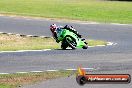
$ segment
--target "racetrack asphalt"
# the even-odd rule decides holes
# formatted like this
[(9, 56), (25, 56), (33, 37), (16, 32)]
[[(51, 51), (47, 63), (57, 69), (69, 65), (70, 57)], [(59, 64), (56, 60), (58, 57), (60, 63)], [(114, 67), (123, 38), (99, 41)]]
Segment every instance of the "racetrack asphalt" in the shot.
[[(103, 23), (99, 24), (93, 24), (89, 23), (87, 24), (72, 22), (64, 22), (51, 20), (37, 19), (28, 19), (24, 18), (14, 17), (1, 16), (0, 19), (0, 32), (16, 33), (29, 35), (50, 36), (51, 36), (50, 30), (48, 29), (50, 25), (51, 24), (55, 23), (61, 25), (70, 24), (68, 25), (73, 25), (77, 30), (81, 34), (86, 38), (91, 39), (96, 39), (108, 41), (116, 43), (118, 45), (101, 47), (89, 48), (86, 50), (81, 49), (75, 50), (53, 50), (49, 51), (29, 52), (24, 52), (4, 53), (0, 53), (0, 73), (10, 73), (28, 71), (38, 71), (60, 69), (65, 69), (72, 68), (76, 69), (78, 66), (82, 65), (82, 67), (89, 68), (94, 68), (98, 69), (92, 72), (93, 73), (118, 73), (118, 74), (122, 73), (126, 73), (132, 75), (132, 25), (107, 24)], [(79, 86), (75, 81), (75, 77), (71, 76), (71, 77), (62, 78), (53, 80), (46, 81), (35, 85), (28, 85), (23, 87), (26, 88), (75, 88), (79, 88), (81, 87), (86, 88), (90, 87), (91, 88), (119, 88), (117, 87), (124, 88), (130, 88), (132, 87), (131, 83), (129, 84), (98, 84), (90, 84), (82, 86)]]

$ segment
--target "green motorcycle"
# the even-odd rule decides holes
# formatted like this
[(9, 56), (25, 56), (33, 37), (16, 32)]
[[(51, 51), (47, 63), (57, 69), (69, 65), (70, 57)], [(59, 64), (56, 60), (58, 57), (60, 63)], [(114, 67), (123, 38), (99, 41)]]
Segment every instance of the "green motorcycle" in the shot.
[(56, 31), (58, 39), (58, 41), (61, 41), (62, 45), (61, 43), (61, 48), (65, 50), (67, 47), (71, 47), (73, 49), (80, 48), (87, 49), (88, 47), (86, 42), (80, 38), (74, 33), (66, 29), (57, 29)]

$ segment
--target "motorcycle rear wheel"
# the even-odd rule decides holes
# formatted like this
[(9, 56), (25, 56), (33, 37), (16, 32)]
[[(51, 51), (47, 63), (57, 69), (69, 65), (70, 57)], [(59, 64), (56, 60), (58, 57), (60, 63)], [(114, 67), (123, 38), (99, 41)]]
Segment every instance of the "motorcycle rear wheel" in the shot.
[(62, 41), (61, 47), (63, 50), (67, 50), (65, 49), (69, 46), (68, 45), (65, 39)]
[(81, 48), (86, 49), (89, 47), (86, 45)]

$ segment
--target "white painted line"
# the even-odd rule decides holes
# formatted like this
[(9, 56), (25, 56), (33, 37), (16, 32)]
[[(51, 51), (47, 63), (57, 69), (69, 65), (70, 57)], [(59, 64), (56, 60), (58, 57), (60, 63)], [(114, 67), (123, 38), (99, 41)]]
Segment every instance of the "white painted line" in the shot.
[(1, 75), (4, 74), (10, 74), (8, 73), (0, 73)]
[(51, 72), (58, 71), (60, 70), (45, 70)]
[(3, 34), (5, 32), (0, 32), (0, 34)]
[(101, 23), (93, 22), (88, 22), (84, 23), (79, 23), (82, 24), (99, 24)]
[(117, 45), (117, 43), (110, 42), (109, 41), (107, 45)]
[(20, 34), (16, 34), (16, 36), (20, 36)]
[(88, 46), (88, 48), (95, 47), (101, 47), (106, 46), (117, 45), (117, 43), (109, 42), (108, 41), (106, 45), (100, 45), (92, 46)]
[(20, 52), (33, 52), (44, 51), (48, 51), (52, 49), (45, 49), (43, 50), (24, 50), (12, 51), (0, 51), (0, 53), (14, 53), (17, 52), (15, 53)]
[[(83, 68), (81, 69), (89, 70), (93, 70), (95, 68)], [(78, 70), (76, 69), (64, 69), (67, 70), (71, 71), (74, 70)]]
[(1, 32), (1, 34), (7, 34), (9, 33)]
[(117, 43), (112, 44), (115, 45), (117, 45)]
[(23, 73), (21, 74), (26, 73), (30, 73), (28, 72), (15, 72), (18, 73)]
[(95, 68), (83, 68), (81, 69), (89, 70), (93, 70)]
[(76, 70), (78, 69), (64, 69), (70, 71)]
[(108, 45), (113, 45), (113, 43), (112, 42), (108, 42), (107, 46)]
[(32, 37), (34, 35), (25, 35), (28, 37)]
[(47, 51), (52, 49), (45, 49), (42, 51)]
[(128, 24), (124, 24), (116, 23), (112, 23), (110, 24), (117, 25), (130, 25)]
[(95, 45), (101, 47), (103, 46), (107, 46), (105, 45)]
[(29, 72), (38, 73), (43, 72), (45, 71), (31, 71)]
[[(14, 73), (18, 74), (31, 73), (35, 73), (48, 72), (55, 72), (63, 70), (66, 71), (76, 71), (78, 69), (62, 69), (58, 70), (51, 70), (39, 71), (34, 71), (24, 72), (20, 72), (8, 73), (0, 73), (1, 74), (16, 74)], [(94, 70), (94, 68), (83, 68), (81, 69), (90, 70)]]
[(47, 36), (40, 36), (41, 38), (45, 38)]
[[(48, 51), (46, 50), (18, 50), (18, 52), (31, 52), (42, 51)], [(16, 52), (17, 52), (17, 51), (16, 50)]]
[(13, 33), (6, 33), (9, 35), (13, 35)]
[(88, 46), (88, 48), (94, 47), (96, 46)]
[(22, 52), (20, 51), (0, 51), (0, 53), (9, 53), (18, 52)]

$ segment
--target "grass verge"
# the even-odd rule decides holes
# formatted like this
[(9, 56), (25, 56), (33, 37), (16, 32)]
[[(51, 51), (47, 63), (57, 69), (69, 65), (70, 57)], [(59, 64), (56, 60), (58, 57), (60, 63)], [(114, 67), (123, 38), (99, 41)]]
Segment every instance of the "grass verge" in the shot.
[(69, 75), (71, 72), (72, 71), (60, 71), (56, 72), (47, 72), (33, 73), (26, 73), (12, 74), (1, 74), (0, 77), (0, 88), (14, 88), (22, 86), (20, 85), (32, 84), (37, 82), (44, 81), (57, 78), (61, 77), (65, 77)]
[(107, 42), (100, 40), (87, 40), (89, 46), (93, 46), (102, 45), (107, 45)]
[(127, 23), (132, 23), (132, 2), (111, 1), (99, 0), (10, 0), (12, 1), (6, 0), (0, 0), (0, 13), (5, 14), (10, 14), (26, 16), (32, 16), (41, 17), (52, 18), (69, 19), (91, 21), (106, 22), (110, 22)]
[(8, 51), (12, 50), (10, 51), (21, 50), (34, 50), (49, 49), (57, 49), (59, 48), (59, 44), (57, 44), (53, 38), (47, 38), (33, 37), (23, 37), (15, 35), (1, 34), (0, 35), (0, 51)]
[[(0, 51), (9, 51), (24, 50), (35, 50), (50, 49), (60, 49), (60, 42), (59, 44), (55, 42), (56, 41), (52, 38), (48, 38), (32, 37), (23, 37), (15, 35), (1, 34), (0, 35)], [(87, 41), (89, 44), (89, 46), (104, 45), (108, 44), (106, 43), (108, 42), (97, 40), (87, 40)]]

